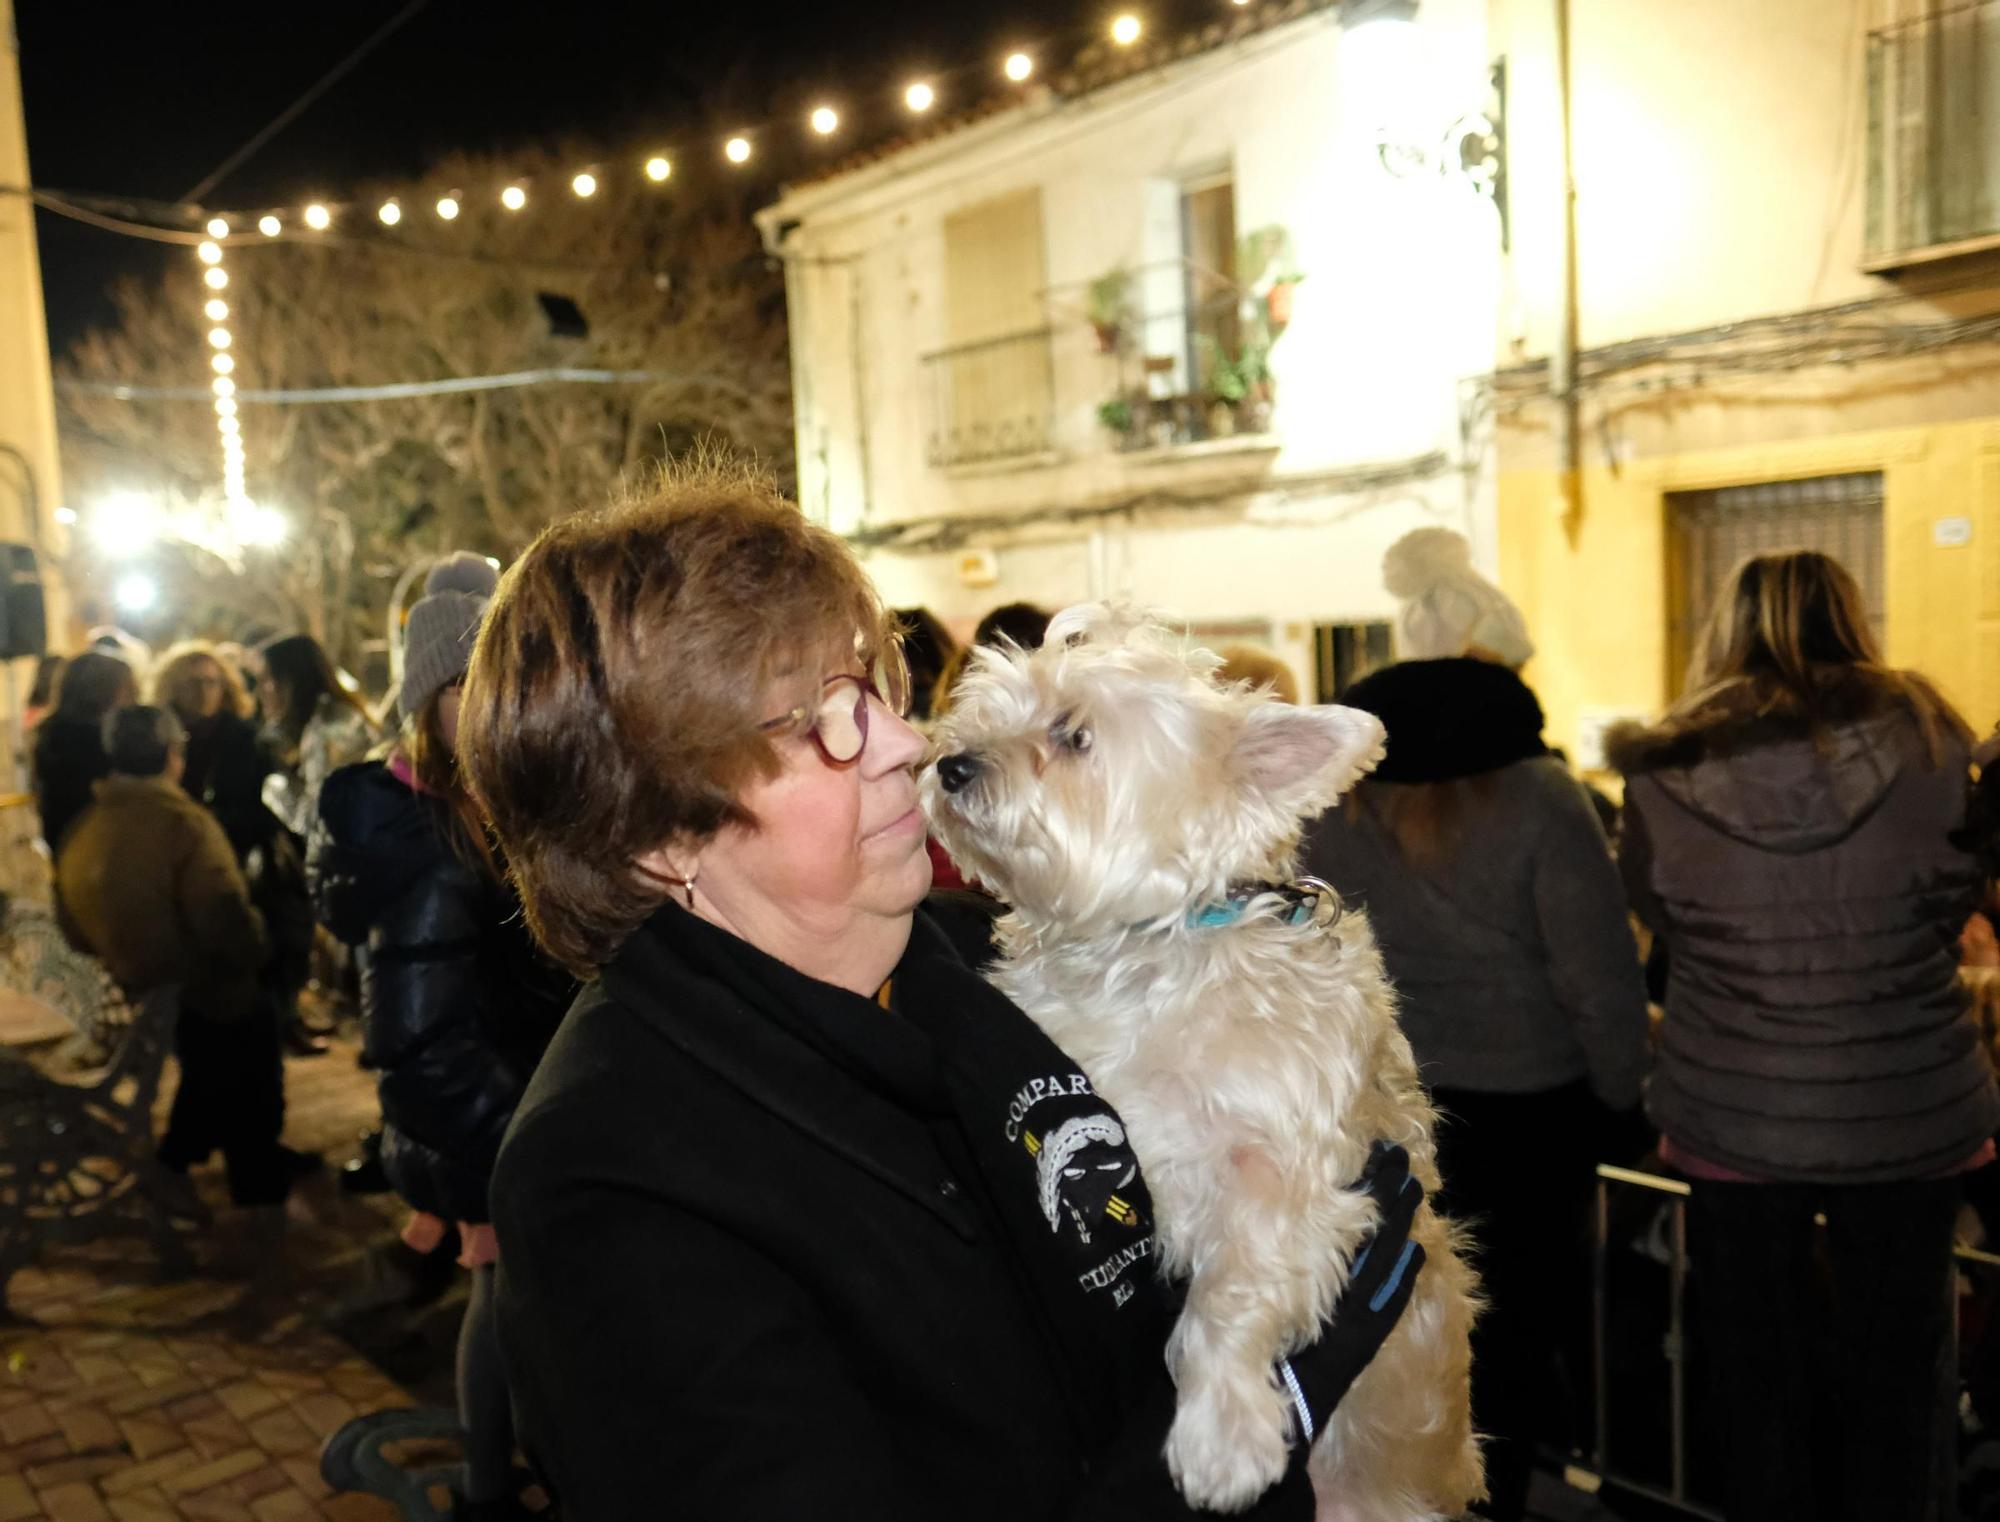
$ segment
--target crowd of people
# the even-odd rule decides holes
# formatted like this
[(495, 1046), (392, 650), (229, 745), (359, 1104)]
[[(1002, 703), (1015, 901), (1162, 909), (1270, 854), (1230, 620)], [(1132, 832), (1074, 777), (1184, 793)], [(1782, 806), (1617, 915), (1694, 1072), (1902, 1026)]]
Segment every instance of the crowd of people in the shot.
[[(754, 480), (713, 466), (671, 474), (544, 532), (503, 580), (477, 555), (440, 560), (408, 619), (401, 682), (381, 723), (310, 635), (245, 649), (189, 643), (152, 662), (107, 636), (38, 692), (33, 773), (65, 924), (131, 994), (178, 985), (180, 1085), (160, 1155), (183, 1171), (221, 1150), (238, 1204), (272, 1204), (318, 1161), (282, 1147), (282, 1049), (313, 1050), (298, 997), (329, 938), (348, 948), (383, 1118), (375, 1165), (411, 1208), (401, 1251), (472, 1271), (458, 1370), (468, 1449), (466, 1516), (512, 1517), (516, 1443), (573, 1517), (625, 1517), (670, 1494), (698, 1516), (811, 1515), (822, 1496), (876, 1515), (1156, 1517), (1186, 1514), (1159, 1458), (1173, 1397), (1161, 1355), (1175, 1312), (1168, 1289), (1128, 1263), (1097, 1285), (1044, 1229), (1020, 1111), (1089, 1092), (1073, 1064), (980, 977), (999, 910), (926, 835), (912, 775), (972, 648), (1038, 645), (1049, 612), (1021, 602), (993, 610), (964, 647), (925, 609), (886, 610), (848, 549)], [(1306, 830), (1300, 867), (1369, 915), (1440, 1123), (1441, 1209), (1471, 1224), (1488, 1305), (1474, 1340), (1474, 1411), (1487, 1440), (1488, 1517), (1524, 1517), (1538, 1445), (1575, 1441), (1585, 1358), (1593, 1165), (1648, 1157), (1691, 1182), (1690, 1241), (1723, 1504), (1730, 1519), (1947, 1516), (1958, 1410), (1952, 1249), (1966, 1192), (1999, 1175), (2000, 1094), (1959, 963), (1992, 946), (2000, 766), (1934, 685), (1885, 663), (1851, 575), (1812, 551), (1753, 556), (1722, 587), (1680, 698), (1607, 743), (1623, 805), (1584, 785), (1546, 741), (1526, 621), (1450, 530), (1422, 529), (1388, 555), (1397, 657), (1339, 697), (1383, 720), (1388, 750), (1371, 777)], [(1387, 1334), (1410, 1287), (1389, 1250), (1296, 1362), (1324, 1412)], [(1287, 666), (1241, 647), (1222, 674), (1296, 701)], [(1310, 1516), (1302, 1463), (1248, 1515)], [(1382, 1232), (1393, 1249), (1412, 1209), (1391, 1158)], [(1142, 1177), (1118, 1198), (1149, 1211)]]

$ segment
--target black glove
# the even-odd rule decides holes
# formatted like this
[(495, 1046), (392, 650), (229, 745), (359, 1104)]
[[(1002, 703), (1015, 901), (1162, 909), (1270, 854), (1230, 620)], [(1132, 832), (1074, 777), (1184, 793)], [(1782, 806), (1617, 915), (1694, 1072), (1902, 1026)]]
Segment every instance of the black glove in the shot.
[(1376, 1203), (1380, 1215), (1377, 1229), (1356, 1260), (1353, 1273), (1316, 1341), (1279, 1361), (1278, 1371), (1301, 1419), (1296, 1429), (1300, 1449), (1306, 1448), (1392, 1331), (1412, 1295), (1426, 1255), (1422, 1246), (1409, 1240), (1410, 1229), (1426, 1195), (1411, 1173), (1408, 1152), (1399, 1145), (1377, 1142), (1360, 1180)]

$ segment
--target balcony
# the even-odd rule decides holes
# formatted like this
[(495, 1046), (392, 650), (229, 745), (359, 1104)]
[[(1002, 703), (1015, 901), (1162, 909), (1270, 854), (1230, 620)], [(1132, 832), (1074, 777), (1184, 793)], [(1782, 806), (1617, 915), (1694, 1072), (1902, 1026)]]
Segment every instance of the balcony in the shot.
[(2000, 246), (2000, 78), (2000, 0), (1973, 0), (1870, 33), (1868, 40), (1868, 186), (1864, 269), (1880, 273)]
[(1050, 452), (1055, 445), (1052, 330), (1044, 328), (949, 348), (923, 358), (930, 408), (928, 456), (933, 467), (964, 466), (1032, 457)]

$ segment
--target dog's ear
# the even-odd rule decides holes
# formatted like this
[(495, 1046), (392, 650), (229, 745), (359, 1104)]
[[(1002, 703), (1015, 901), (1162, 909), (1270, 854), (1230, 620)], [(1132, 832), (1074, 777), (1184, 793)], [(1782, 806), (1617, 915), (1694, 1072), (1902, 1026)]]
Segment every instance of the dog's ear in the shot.
[(1268, 700), (1248, 707), (1231, 757), (1239, 781), (1278, 808), (1299, 816), (1325, 809), (1375, 767), (1384, 755), (1385, 730), (1377, 717), (1362, 710), (1338, 706), (1297, 706)]

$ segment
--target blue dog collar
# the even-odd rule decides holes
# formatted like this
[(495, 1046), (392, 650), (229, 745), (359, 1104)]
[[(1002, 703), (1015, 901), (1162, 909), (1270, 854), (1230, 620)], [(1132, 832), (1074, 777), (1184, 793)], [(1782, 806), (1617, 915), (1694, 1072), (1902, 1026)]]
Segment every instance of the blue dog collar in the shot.
[(1189, 911), (1184, 922), (1191, 929), (1222, 928), (1242, 920), (1250, 904), (1260, 898), (1274, 895), (1289, 900), (1291, 907), (1283, 922), (1294, 926), (1313, 925), (1319, 928), (1329, 928), (1341, 915), (1341, 903), (1335, 890), (1321, 879), (1302, 877), (1285, 884), (1253, 884), (1231, 890), (1222, 902), (1204, 905)]

